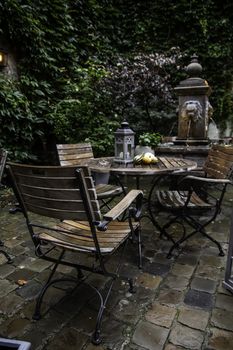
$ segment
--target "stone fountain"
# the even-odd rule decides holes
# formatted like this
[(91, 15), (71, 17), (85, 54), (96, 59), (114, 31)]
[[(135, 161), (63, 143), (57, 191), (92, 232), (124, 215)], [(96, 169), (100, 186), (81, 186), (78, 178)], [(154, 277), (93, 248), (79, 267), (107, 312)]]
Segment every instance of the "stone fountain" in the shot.
[(202, 71), (202, 67), (198, 61), (197, 56), (193, 55), (191, 59), (191, 63), (187, 66), (186, 70), (189, 76), (188, 78), (180, 82), (180, 83), (175, 89), (179, 99), (178, 112), (178, 136), (171, 139), (168, 143), (165, 137), (165, 142), (155, 151), (167, 155), (193, 159), (201, 166), (207, 156), (210, 145), (210, 141), (208, 138), (208, 132), (210, 120), (213, 113), (213, 109), (208, 99), (211, 89), (207, 81), (199, 77)]

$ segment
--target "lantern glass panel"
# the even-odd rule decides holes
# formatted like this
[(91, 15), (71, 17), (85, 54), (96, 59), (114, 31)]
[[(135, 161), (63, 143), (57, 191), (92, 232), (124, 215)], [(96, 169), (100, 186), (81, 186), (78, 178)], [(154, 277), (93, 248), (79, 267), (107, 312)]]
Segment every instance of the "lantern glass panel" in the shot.
[(132, 145), (130, 144), (128, 144), (128, 146), (127, 159), (128, 159), (132, 158), (133, 154), (132, 149)]
[(117, 157), (121, 159), (123, 159), (124, 150), (124, 146), (123, 143), (118, 143), (117, 146)]

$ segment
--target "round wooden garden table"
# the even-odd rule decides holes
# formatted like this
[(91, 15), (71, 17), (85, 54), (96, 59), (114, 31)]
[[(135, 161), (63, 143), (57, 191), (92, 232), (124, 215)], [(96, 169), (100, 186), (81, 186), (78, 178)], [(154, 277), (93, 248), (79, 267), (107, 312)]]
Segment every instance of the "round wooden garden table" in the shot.
[(124, 186), (120, 180), (120, 176), (132, 176), (136, 177), (136, 186), (138, 190), (140, 187), (139, 182), (139, 178), (147, 176), (153, 176), (153, 180), (152, 183), (147, 200), (147, 207), (149, 214), (143, 215), (148, 217), (157, 229), (161, 230), (160, 226), (157, 221), (153, 211), (152, 193), (162, 176), (171, 174), (184, 173), (193, 170), (197, 168), (197, 162), (188, 159), (169, 157), (158, 157), (158, 162), (154, 164), (146, 165), (141, 164), (137, 165), (130, 163), (126, 165), (121, 163), (114, 162), (114, 157), (104, 157), (100, 158), (89, 159), (85, 165), (89, 166), (90, 170), (96, 173), (109, 173), (115, 176), (123, 189)]
[(150, 176), (173, 173), (190, 171), (197, 167), (197, 163), (191, 160), (179, 158), (169, 157), (157, 157), (159, 161), (155, 164), (143, 165), (145, 164), (136, 165), (132, 163), (129, 163), (126, 165), (119, 163), (114, 162), (114, 157), (104, 157), (100, 158), (96, 158), (88, 160), (87, 164), (92, 171), (99, 173), (104, 173), (109, 172), (116, 175), (139, 176)]

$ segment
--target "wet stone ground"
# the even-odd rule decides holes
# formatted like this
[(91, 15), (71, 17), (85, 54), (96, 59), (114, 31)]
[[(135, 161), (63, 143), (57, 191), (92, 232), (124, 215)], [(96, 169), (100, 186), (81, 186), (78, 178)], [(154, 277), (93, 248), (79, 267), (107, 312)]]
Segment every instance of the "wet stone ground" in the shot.
[[(160, 238), (158, 233), (147, 218), (142, 219), (143, 253), (143, 270), (138, 270), (134, 245), (128, 245), (122, 273), (134, 277), (136, 284), (136, 294), (130, 294), (126, 282), (116, 281), (105, 311), (102, 328), (103, 342), (97, 347), (91, 344), (90, 339), (97, 313), (97, 300), (86, 286), (81, 287), (67, 297), (67, 286), (61, 284), (51, 288), (46, 295), (43, 310), (49, 310), (40, 321), (33, 321), (32, 317), (36, 297), (51, 268), (51, 264), (35, 257), (32, 243), (28, 233), (22, 213), (9, 214), (10, 204), (1, 209), (0, 217), (1, 225), (1, 238), (4, 242), (4, 248), (14, 259), (13, 264), (7, 264), (4, 256), (0, 254), (0, 337), (24, 340), (31, 342), (33, 350), (60, 350), (64, 349), (75, 350), (111, 349), (120, 350), (176, 350), (180, 349), (233, 350), (233, 295), (222, 287), (226, 261), (226, 257), (219, 257), (217, 248), (208, 240), (198, 235), (189, 240), (182, 251), (170, 259), (165, 258), (171, 243)], [(233, 188), (229, 188), (222, 212), (217, 221), (209, 225), (208, 232), (222, 243), (225, 252), (227, 252), (233, 194)], [(59, 267), (58, 276), (66, 276), (76, 274), (71, 268)], [(94, 285), (104, 288), (105, 280), (99, 277), (91, 276)], [(179, 227), (173, 227), (175, 235)]]

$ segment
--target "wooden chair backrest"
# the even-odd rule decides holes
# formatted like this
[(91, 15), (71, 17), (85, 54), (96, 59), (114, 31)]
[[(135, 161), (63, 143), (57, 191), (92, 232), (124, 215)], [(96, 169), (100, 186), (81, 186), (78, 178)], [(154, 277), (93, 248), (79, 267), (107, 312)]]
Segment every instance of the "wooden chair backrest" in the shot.
[(231, 178), (233, 170), (233, 147), (226, 146), (220, 145), (213, 145), (208, 154), (208, 156), (205, 163), (203, 167), (203, 169), (209, 178), (210, 177), (220, 179), (222, 179)]
[(54, 167), (36, 166), (32, 166), (12, 163), (8, 163), (7, 167), (12, 178), (15, 191), (18, 198), (26, 215), (28, 211), (45, 216), (62, 220), (87, 220), (89, 221), (100, 220), (100, 210), (92, 178), (87, 167), (79, 167), (76, 172), (76, 167), (62, 167), (58, 166)]
[(6, 161), (7, 157), (7, 151), (3, 149), (0, 149), (0, 184), (2, 179), (3, 174)]
[(92, 148), (91, 143), (78, 143), (76, 144), (57, 144), (56, 146), (60, 164), (61, 166), (72, 165), (78, 165), (82, 163), (83, 161), (94, 158), (93, 152)]

